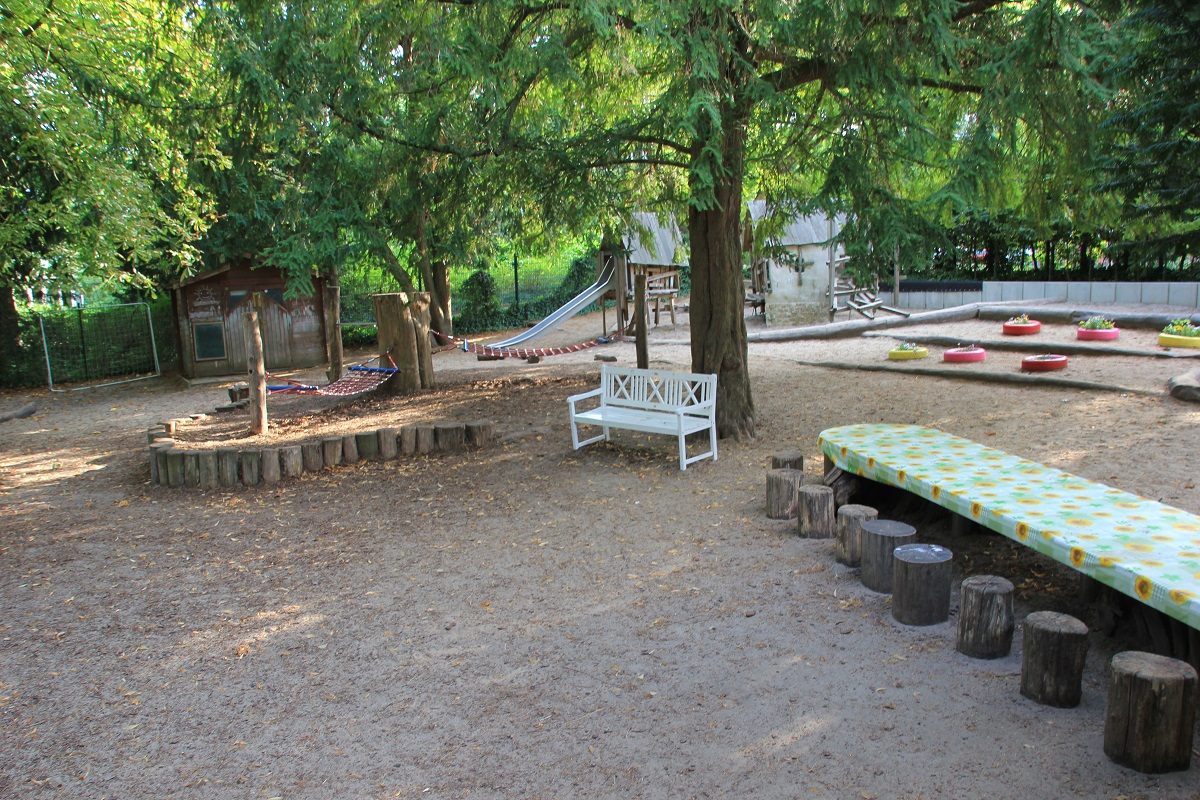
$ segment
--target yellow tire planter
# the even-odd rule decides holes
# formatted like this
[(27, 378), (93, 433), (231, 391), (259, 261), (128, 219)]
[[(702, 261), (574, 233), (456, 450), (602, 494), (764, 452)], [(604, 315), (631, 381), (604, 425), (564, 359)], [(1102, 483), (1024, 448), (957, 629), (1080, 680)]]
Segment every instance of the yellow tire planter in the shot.
[(1200, 348), (1200, 337), (1188, 336), (1183, 336), (1165, 333), (1158, 334), (1158, 345), (1165, 347), (1194, 348)]
[(928, 348), (920, 347), (916, 349), (907, 349), (895, 348), (888, 351), (888, 360), (912, 360), (928, 357)]

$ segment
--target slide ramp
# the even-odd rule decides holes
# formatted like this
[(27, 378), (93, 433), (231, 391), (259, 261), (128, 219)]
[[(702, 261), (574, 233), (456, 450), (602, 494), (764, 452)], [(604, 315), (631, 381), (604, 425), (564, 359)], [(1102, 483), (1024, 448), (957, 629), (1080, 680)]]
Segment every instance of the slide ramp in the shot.
[(496, 349), (513, 347), (533, 340), (556, 328), (560, 322), (578, 313), (588, 306), (597, 301), (615, 286), (616, 278), (616, 269), (613, 261), (609, 261), (595, 283), (585, 289), (565, 304), (537, 324), (521, 333), (502, 341), (488, 344), (488, 348)]

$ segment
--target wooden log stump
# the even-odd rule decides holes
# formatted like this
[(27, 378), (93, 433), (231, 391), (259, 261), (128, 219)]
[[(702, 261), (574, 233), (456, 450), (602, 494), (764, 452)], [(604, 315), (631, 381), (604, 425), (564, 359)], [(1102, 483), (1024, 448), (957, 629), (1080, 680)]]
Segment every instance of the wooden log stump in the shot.
[(861, 524), (878, 518), (878, 511), (868, 506), (853, 504), (847, 504), (838, 508), (835, 543), (835, 557), (838, 562), (851, 567), (859, 567), (861, 562)]
[(773, 454), (771, 458), (771, 469), (793, 469), (803, 472), (804, 466), (804, 457), (801, 451), (783, 451)]
[(263, 448), (262, 452), (262, 459), (260, 469), (260, 475), (263, 484), (270, 485), (278, 483), (281, 478), (281, 467), (280, 450), (277, 448)]
[(343, 452), (343, 441), (342, 437), (327, 437), (322, 439), (321, 444), (321, 453), (323, 466), (329, 467), (338, 465), (342, 462)]
[(323, 443), (303, 443), (301, 447), (303, 467), (304, 471), (309, 472), (316, 472), (321, 470), (324, 464), (323, 449)]
[(861, 481), (856, 477), (835, 467), (824, 475), (823, 481), (824, 485), (831, 487), (834, 491), (835, 504), (839, 506), (847, 504), (854, 495), (858, 493)]
[(410, 456), (417, 452), (417, 433), (415, 425), (405, 425), (401, 427), (399, 440), (401, 453), (406, 456)]
[(355, 450), (360, 461), (374, 461), (379, 459), (379, 440), (377, 431), (371, 431), (361, 432), (353, 435), (355, 442)]
[(342, 448), (342, 458), (344, 463), (349, 464), (355, 464), (362, 460), (361, 454), (358, 449), (358, 434), (347, 434), (342, 437), (343, 441)]
[(1197, 671), (1184, 661), (1144, 652), (1127, 651), (1113, 655), (1104, 736), (1104, 753), (1115, 762), (1144, 773), (1156, 773), (1184, 770), (1190, 767), (1197, 702)]
[(768, 519), (781, 520), (795, 519), (797, 514), (797, 491), (803, 483), (803, 473), (798, 470), (790, 468), (776, 468), (767, 471), (766, 492), (766, 511)]
[(799, 535), (804, 538), (821, 539), (833, 537), (836, 531), (834, 492), (831, 488), (821, 485), (802, 485), (797, 488), (797, 514)]
[(221, 486), (226, 487), (236, 486), (238, 482), (238, 471), (239, 465), (237, 448), (224, 447), (217, 450), (218, 464), (218, 480)]
[(860, 526), (861, 560), (861, 581), (866, 588), (882, 593), (891, 593), (893, 589), (893, 551), (898, 547), (915, 542), (916, 532), (912, 526), (900, 521), (876, 519), (862, 522)]
[(169, 486), (169, 481), (167, 461), (167, 455), (173, 447), (173, 441), (171, 442), (162, 442), (156, 443), (154, 452), (159, 479), (159, 485), (165, 486)]
[(147, 429), (146, 433), (147, 437), (147, 444), (153, 444), (157, 439), (164, 438), (169, 438), (169, 436), (163, 428), (158, 424)]
[(183, 450), (178, 448), (172, 448), (166, 452), (166, 465), (167, 485), (174, 488), (184, 486), (185, 455)]
[(184, 453), (184, 486), (194, 488), (199, 487), (200, 483), (199, 456), (201, 451), (195, 450), (186, 450)]
[(177, 431), (177, 420), (168, 420), (159, 423), (159, 424), (167, 436), (173, 436)]
[(465, 445), (465, 428), (464, 423), (448, 421), (435, 422), (435, 438), (437, 450), (444, 452), (454, 452), (462, 449)]
[(247, 487), (256, 485), (260, 482), (262, 461), (262, 449), (257, 449), (239, 450), (239, 457), (242, 479), (242, 483)]
[(428, 454), (433, 452), (436, 447), (436, 431), (433, 424), (419, 424), (415, 426), (416, 442), (416, 452), (422, 454)]
[(1023, 625), (1024, 639), (1020, 693), (1040, 704), (1069, 709), (1078, 705), (1082, 695), (1082, 676), (1089, 644), (1087, 625), (1072, 616), (1055, 612), (1041, 611), (1027, 615)]
[(215, 488), (220, 485), (219, 477), (218, 454), (216, 450), (205, 450), (200, 452), (199, 460), (200, 478), (200, 488), (203, 490), (210, 490)]
[(372, 294), (375, 313), (377, 338), (381, 365), (388, 366), (390, 358), (399, 371), (384, 383), (381, 388), (383, 392), (393, 395), (415, 393), (421, 386), (418, 345), (416, 340), (408, 295), (403, 293)]
[(466, 441), (471, 447), (482, 448), (488, 446), (494, 439), (494, 425), (492, 421), (488, 420), (478, 420), (466, 422), (465, 431)]
[(900, 623), (913, 626), (926, 626), (945, 622), (949, 617), (953, 553), (947, 548), (932, 544), (913, 543), (897, 547), (893, 553), (893, 586), (892, 615)]
[(284, 477), (293, 478), (297, 477), (304, 472), (303, 449), (301, 445), (291, 445), (280, 448), (280, 452), (281, 472)]
[(960, 603), (957, 625), (956, 648), (958, 652), (976, 659), (994, 659), (1006, 656), (1010, 653), (1015, 623), (1013, 608), (1013, 584), (1005, 578), (988, 575), (976, 575), (964, 579), (961, 586)]
[(386, 427), (378, 429), (376, 433), (377, 439), (377, 450), (379, 459), (390, 460), (397, 458), (398, 448), (398, 432), (396, 428)]

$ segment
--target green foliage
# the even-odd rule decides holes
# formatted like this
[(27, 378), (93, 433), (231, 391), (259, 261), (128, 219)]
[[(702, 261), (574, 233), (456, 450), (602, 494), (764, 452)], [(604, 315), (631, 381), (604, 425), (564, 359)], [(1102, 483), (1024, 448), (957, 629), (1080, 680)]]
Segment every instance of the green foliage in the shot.
[(1101, 316), (1091, 316), (1086, 319), (1079, 322), (1080, 329), (1095, 330), (1106, 330), (1113, 329), (1115, 325), (1114, 321)]
[(1171, 335), (1187, 337), (1200, 337), (1200, 327), (1195, 326), (1187, 319), (1177, 319), (1171, 321), (1161, 332)]

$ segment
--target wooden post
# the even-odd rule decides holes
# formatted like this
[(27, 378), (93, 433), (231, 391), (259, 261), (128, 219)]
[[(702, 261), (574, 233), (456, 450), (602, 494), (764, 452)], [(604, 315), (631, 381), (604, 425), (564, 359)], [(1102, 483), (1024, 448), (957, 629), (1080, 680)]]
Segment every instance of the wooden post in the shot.
[(261, 455), (260, 476), (263, 484), (272, 485), (278, 483), (281, 478), (281, 467), (280, 450), (277, 448), (262, 448)]
[(323, 467), (324, 462), (323, 453), (323, 444), (315, 442), (313, 443), (303, 443), (301, 447), (303, 467), (304, 471), (309, 472), (315, 472), (320, 471)]
[(435, 383), (430, 334), (431, 315), (430, 310), (430, 294), (426, 292), (415, 292), (409, 302), (409, 312), (416, 349), (420, 389), (431, 389), (435, 387)]
[(173, 448), (168, 450), (166, 455), (167, 461), (167, 474), (168, 478), (167, 482), (170, 487), (179, 487), (184, 485), (185, 479), (185, 451), (178, 448)]
[(1111, 660), (1111, 675), (1103, 748), (1106, 755), (1115, 762), (1145, 773), (1157, 773), (1189, 769), (1197, 704), (1197, 671), (1186, 662), (1144, 652), (1127, 651), (1116, 654)]
[(450, 452), (461, 450), (465, 445), (465, 427), (463, 423), (447, 421), (435, 422), (435, 432), (436, 446), (439, 451)]
[(399, 440), (401, 453), (406, 456), (411, 456), (417, 451), (417, 434), (416, 425), (412, 424), (408, 424), (401, 427)]
[(162, 486), (169, 486), (169, 477), (167, 461), (168, 454), (173, 448), (174, 444), (173, 440), (156, 443), (152, 448), (152, 451), (156, 461), (158, 476), (158, 483)]
[(333, 383), (342, 376), (344, 365), (343, 361), (344, 357), (341, 334), (340, 303), (340, 287), (336, 282), (336, 273), (330, 277), (324, 291), (325, 334), (329, 367), (327, 371), (328, 382)]
[(354, 434), (356, 449), (360, 460), (371, 461), (379, 460), (380, 454), (380, 438), (377, 431), (368, 431)]
[(397, 458), (398, 446), (397, 438), (399, 433), (396, 428), (388, 427), (377, 429), (377, 444), (376, 446), (379, 458), (383, 460), (391, 460)]
[(321, 444), (321, 450), (322, 462), (324, 466), (336, 466), (342, 462), (343, 450), (343, 441), (341, 437), (327, 437), (322, 439)]
[(419, 424), (415, 426), (416, 444), (416, 451), (421, 454), (428, 454), (433, 452), (436, 448), (436, 437), (435, 426), (432, 424)]
[(1026, 616), (1023, 627), (1024, 635), (1020, 693), (1040, 704), (1063, 708), (1078, 706), (1082, 695), (1082, 677), (1088, 646), (1088, 628), (1083, 622), (1069, 615), (1054, 612), (1042, 611)]
[(260, 481), (261, 474), (262, 454), (261, 449), (240, 450), (239, 456), (242, 480), (243, 484), (248, 487), (257, 485)]
[(245, 332), (251, 418), (251, 431), (257, 435), (264, 435), (268, 431), (266, 375), (262, 336), (259, 324), (259, 314), (263, 301), (261, 292), (254, 292), (247, 307), (243, 322)]
[(200, 487), (200, 478), (199, 459), (200, 451), (194, 450), (188, 450), (184, 452), (184, 485), (188, 487)]
[(773, 454), (771, 458), (771, 469), (794, 469), (802, 472), (804, 468), (804, 455), (799, 451), (791, 450), (793, 451), (784, 451)]
[(803, 483), (803, 473), (797, 470), (788, 468), (768, 470), (766, 486), (766, 510), (768, 519), (783, 520), (795, 519), (797, 514), (797, 491)]
[(297, 477), (304, 472), (303, 453), (303, 447), (299, 445), (284, 446), (280, 451), (281, 471), (283, 476), (291, 478)]
[(359, 452), (357, 448), (357, 438), (356, 434), (347, 434), (342, 437), (342, 459), (345, 464), (354, 464), (360, 461)]
[(1010, 652), (1015, 625), (1013, 607), (1013, 584), (1002, 576), (978, 575), (964, 579), (961, 586), (961, 595), (957, 626), (956, 649), (969, 657), (981, 659), (993, 659), (1007, 656)]
[(859, 567), (861, 562), (861, 526), (865, 521), (878, 519), (878, 510), (867, 506), (855, 504), (846, 504), (838, 508), (835, 543), (835, 560), (850, 567)]
[(916, 532), (912, 526), (899, 521), (875, 519), (862, 522), (860, 527), (861, 557), (861, 581), (866, 588), (883, 593), (891, 593), (893, 588), (893, 555), (895, 548), (915, 542)]
[(420, 368), (417, 344), (408, 303), (408, 296), (402, 293), (373, 294), (381, 365), (387, 367), (393, 362), (400, 371), (382, 385), (383, 390), (393, 395), (415, 393), (420, 387)]
[(637, 368), (642, 369), (649, 369), (646, 294), (646, 276), (644, 271), (638, 271), (634, 277), (634, 289), (635, 341)]
[(219, 479), (218, 458), (218, 454), (216, 450), (205, 450), (200, 452), (199, 460), (200, 480), (200, 488), (203, 490), (210, 490), (215, 488), (220, 485)]
[(465, 433), (467, 442), (470, 446), (482, 448), (490, 444), (494, 437), (494, 425), (492, 421), (486, 420), (466, 422)]
[(218, 448), (218, 477), (220, 485), (226, 487), (236, 486), (238, 482), (238, 449), (230, 447)]
[(834, 491), (825, 485), (802, 485), (797, 488), (797, 506), (798, 532), (801, 537), (816, 539), (832, 538), (836, 531)]
[(936, 545), (915, 543), (897, 547), (893, 554), (893, 585), (892, 614), (897, 621), (905, 625), (924, 626), (945, 622), (949, 617), (952, 570), (952, 552), (946, 548)]

